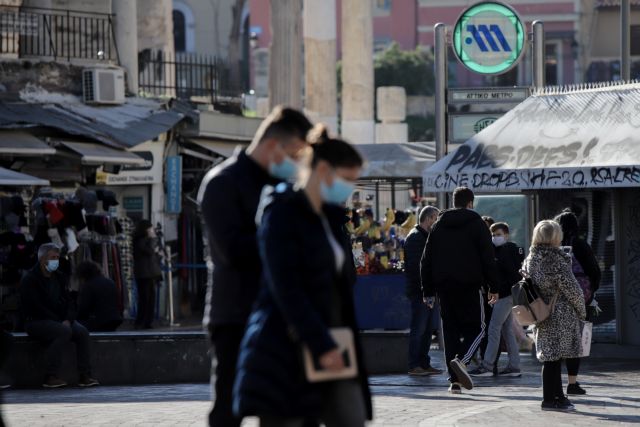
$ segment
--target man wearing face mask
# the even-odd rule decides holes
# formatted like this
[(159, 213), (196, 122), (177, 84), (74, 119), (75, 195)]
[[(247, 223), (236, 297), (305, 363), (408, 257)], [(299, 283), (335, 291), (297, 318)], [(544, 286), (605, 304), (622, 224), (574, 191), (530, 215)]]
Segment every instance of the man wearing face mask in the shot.
[(494, 303), (488, 330), (488, 340), (483, 363), (476, 369), (469, 372), (470, 375), (480, 377), (493, 375), (493, 362), (496, 358), (499, 350), (501, 334), (505, 341), (509, 357), (509, 363), (506, 368), (498, 372), (499, 376), (517, 377), (521, 376), (520, 366), (519, 349), (512, 327), (512, 317), (511, 310), (513, 303), (511, 292), (511, 287), (521, 279), (519, 272), (525, 257), (523, 249), (509, 241), (509, 225), (503, 222), (498, 222), (491, 225), (492, 240), (495, 250), (496, 261), (500, 277), (498, 291), (499, 299)]
[(255, 219), (261, 193), (265, 185), (276, 185), (282, 181), (294, 181), (297, 176), (297, 162), (308, 146), (306, 136), (312, 125), (304, 114), (291, 108), (276, 107), (272, 113), (262, 122), (250, 146), (209, 171), (203, 180), (199, 190), (198, 199), (207, 235), (209, 276), (203, 325), (208, 329), (214, 351), (215, 381), (215, 403), (209, 415), (210, 426), (239, 426), (241, 421), (232, 414), (232, 390), (240, 344), (251, 308), (258, 293), (262, 271), (256, 237), (257, 229)]
[(98, 381), (90, 377), (90, 340), (88, 330), (75, 321), (75, 309), (68, 290), (68, 278), (58, 270), (60, 255), (60, 248), (51, 242), (40, 246), (38, 250), (38, 263), (23, 278), (20, 287), (21, 306), (25, 320), (25, 328), (28, 335), (47, 346), (45, 353), (47, 366), (46, 371), (46, 377), (42, 387), (51, 388), (65, 387), (67, 383), (58, 377), (63, 348), (72, 340), (76, 346), (77, 362), (79, 377), (78, 386), (87, 387), (98, 385)]

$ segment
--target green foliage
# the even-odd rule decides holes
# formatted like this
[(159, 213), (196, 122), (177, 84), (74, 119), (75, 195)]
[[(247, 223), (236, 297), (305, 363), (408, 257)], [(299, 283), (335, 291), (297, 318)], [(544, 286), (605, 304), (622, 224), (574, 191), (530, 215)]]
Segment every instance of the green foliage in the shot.
[(400, 86), (405, 88), (407, 95), (432, 95), (434, 91), (434, 85), (435, 81), (432, 55), (422, 51), (417, 48), (411, 51), (402, 51), (397, 43), (393, 43), (375, 58), (374, 62), (375, 72), (375, 87), (386, 86)]
[(435, 118), (431, 115), (427, 117), (417, 116), (406, 116), (406, 123), (408, 124), (409, 132), (409, 141), (413, 142), (426, 141), (434, 141), (435, 125)]

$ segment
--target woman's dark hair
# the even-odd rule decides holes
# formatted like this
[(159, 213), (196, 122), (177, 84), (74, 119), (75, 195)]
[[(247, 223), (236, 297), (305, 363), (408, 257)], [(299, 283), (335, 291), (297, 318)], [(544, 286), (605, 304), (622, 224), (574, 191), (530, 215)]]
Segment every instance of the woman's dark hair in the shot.
[(554, 221), (558, 222), (562, 228), (564, 239), (576, 237), (578, 234), (579, 229), (578, 224), (578, 220), (575, 214), (568, 208), (566, 208), (558, 215), (554, 219)]
[(78, 264), (75, 271), (75, 275), (80, 282), (80, 283), (84, 283), (96, 277), (102, 276), (102, 271), (99, 265), (92, 261), (83, 261)]
[(152, 223), (149, 220), (143, 219), (137, 223), (136, 227), (132, 236), (132, 238), (134, 242), (142, 238), (148, 237), (147, 236), (147, 231), (148, 229), (153, 227)]
[(322, 124), (318, 124), (312, 128), (307, 137), (307, 139), (312, 145), (313, 150), (312, 167), (315, 167), (320, 160), (326, 161), (334, 168), (342, 167), (346, 168), (361, 167), (364, 162), (362, 157), (354, 147), (346, 141), (339, 139), (330, 137), (326, 126)]

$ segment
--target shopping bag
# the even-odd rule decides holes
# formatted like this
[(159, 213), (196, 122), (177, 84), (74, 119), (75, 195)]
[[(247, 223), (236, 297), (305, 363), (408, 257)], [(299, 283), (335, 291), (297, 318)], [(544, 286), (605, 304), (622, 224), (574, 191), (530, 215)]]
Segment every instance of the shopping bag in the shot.
[(592, 322), (581, 321), (581, 352), (580, 357), (586, 357), (590, 355), (591, 344), (592, 338), (592, 326), (593, 326)]
[(310, 350), (305, 345), (303, 348), (303, 353), (305, 372), (307, 380), (311, 383), (355, 378), (358, 374), (358, 369), (356, 357), (354, 337), (351, 329), (344, 327), (330, 328), (330, 334), (338, 346), (342, 354), (344, 360), (345, 368), (339, 371), (326, 371), (320, 365), (317, 359), (313, 357)]

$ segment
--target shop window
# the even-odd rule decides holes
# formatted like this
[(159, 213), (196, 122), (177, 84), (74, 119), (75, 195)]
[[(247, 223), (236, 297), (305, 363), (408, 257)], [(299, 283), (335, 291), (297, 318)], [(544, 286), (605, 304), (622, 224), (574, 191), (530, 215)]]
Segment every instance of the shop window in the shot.
[(530, 240), (529, 231), (529, 227), (527, 221), (529, 205), (527, 196), (521, 195), (499, 195), (495, 196), (476, 196), (474, 204), (474, 209), (481, 215), (491, 216), (497, 222), (505, 222), (509, 225), (510, 231), (510, 240), (522, 248), (528, 249)]
[(386, 16), (390, 14), (391, 8), (391, 0), (373, 0), (374, 5), (374, 9), (373, 11), (374, 16)]
[(558, 85), (562, 84), (562, 62), (561, 41), (555, 41), (545, 44), (545, 79), (547, 85)]
[(631, 25), (630, 32), (630, 54), (633, 56), (640, 56), (640, 25)]

